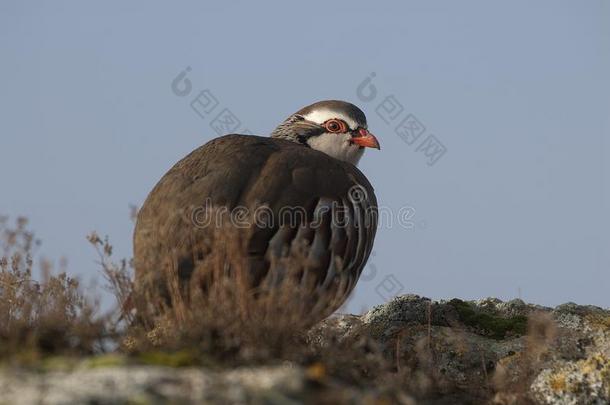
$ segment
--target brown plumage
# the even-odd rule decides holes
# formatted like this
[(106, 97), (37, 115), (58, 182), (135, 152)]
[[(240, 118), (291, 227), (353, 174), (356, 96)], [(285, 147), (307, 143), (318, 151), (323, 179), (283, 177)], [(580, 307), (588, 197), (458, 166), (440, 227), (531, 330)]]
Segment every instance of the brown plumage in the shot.
[[(166, 296), (165, 275), (174, 273), (186, 286), (200, 263), (205, 262), (213, 232), (219, 232), (214, 223), (202, 226), (201, 220), (205, 210), (225, 207), (229, 213), (241, 207), (252, 214), (263, 206), (274, 221), (243, 227), (230, 225), (244, 242), (230, 251), (231, 257), (244, 259), (250, 285), (253, 289), (267, 280), (272, 261), (288, 254), (296, 244), (303, 246), (308, 260), (307, 273), (314, 284), (307, 284), (318, 292), (326, 289), (332, 292), (334, 300), (327, 312), (333, 312), (353, 289), (371, 251), (377, 225), (377, 203), (372, 187), (366, 178), (353, 164), (336, 159), (297, 141), (244, 135), (227, 135), (211, 141), (190, 153), (165, 174), (151, 192), (139, 212), (134, 237), (134, 252), (137, 289), (157, 290)], [(287, 218), (287, 211), (299, 206), (306, 215)]]

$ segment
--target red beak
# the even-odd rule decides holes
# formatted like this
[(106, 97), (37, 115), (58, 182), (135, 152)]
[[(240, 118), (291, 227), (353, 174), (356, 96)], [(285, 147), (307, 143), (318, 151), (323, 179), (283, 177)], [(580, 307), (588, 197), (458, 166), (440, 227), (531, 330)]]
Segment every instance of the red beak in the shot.
[(351, 141), (356, 144), (362, 147), (376, 148), (376, 149), (380, 150), (380, 145), (376, 137), (372, 134), (366, 129), (360, 128), (357, 136), (352, 137)]

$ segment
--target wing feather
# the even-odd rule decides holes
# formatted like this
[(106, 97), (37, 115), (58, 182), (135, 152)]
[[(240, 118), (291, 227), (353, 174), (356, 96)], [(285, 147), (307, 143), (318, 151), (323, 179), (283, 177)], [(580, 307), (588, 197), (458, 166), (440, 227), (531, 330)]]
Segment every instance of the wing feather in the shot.
[[(249, 240), (243, 252), (234, 252), (247, 258), (251, 264), (253, 284), (260, 283), (265, 278), (272, 260), (289, 254), (292, 246), (303, 244), (308, 245), (308, 266), (311, 274), (315, 275), (318, 287), (324, 289), (334, 284), (342, 294), (347, 294), (354, 286), (371, 251), (377, 225), (376, 211), (377, 205), (373, 189), (364, 175), (353, 165), (332, 158), (322, 153), (292, 142), (278, 139), (238, 135), (229, 135), (214, 140), (197, 149), (176, 164), (159, 182), (151, 192), (139, 212), (134, 235), (134, 253), (137, 283), (143, 285), (158, 282), (164, 271), (176, 263), (178, 268), (168, 271), (177, 271), (182, 279), (188, 280), (199, 259), (204, 261), (207, 253), (205, 245), (210, 236), (210, 228), (202, 227), (194, 212), (200, 213), (209, 207), (225, 209), (228, 214), (237, 207), (243, 207), (251, 213), (264, 206), (272, 216), (272, 223), (256, 224), (248, 229), (239, 229)], [(348, 193), (353, 186), (360, 186), (366, 191), (367, 199), (358, 203), (349, 200)], [(287, 208), (299, 210), (301, 216), (295, 221), (282, 221), (281, 215)]]

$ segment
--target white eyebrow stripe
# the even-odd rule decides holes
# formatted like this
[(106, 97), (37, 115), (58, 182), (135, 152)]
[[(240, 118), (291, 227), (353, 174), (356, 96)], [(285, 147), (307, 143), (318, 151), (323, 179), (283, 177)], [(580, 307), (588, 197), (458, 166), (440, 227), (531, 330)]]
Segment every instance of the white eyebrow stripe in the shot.
[(311, 112), (307, 114), (302, 115), (306, 120), (321, 124), (325, 122), (330, 119), (336, 118), (345, 121), (351, 131), (358, 129), (358, 125), (355, 121), (348, 117), (338, 112), (326, 109), (319, 109)]

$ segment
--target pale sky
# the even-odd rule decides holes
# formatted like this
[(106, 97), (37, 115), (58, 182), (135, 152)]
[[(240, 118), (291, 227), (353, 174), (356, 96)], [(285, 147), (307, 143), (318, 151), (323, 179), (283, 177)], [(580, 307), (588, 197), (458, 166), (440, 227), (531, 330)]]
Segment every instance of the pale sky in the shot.
[[(518, 298), (548, 306), (570, 301), (610, 307), (610, 140), (610, 3), (603, 1), (495, 1), (293, 2), (247, 2), (63, 1), (5, 1), (0, 2), (0, 215), (26, 215), (42, 241), (42, 254), (55, 260), (67, 256), (70, 270), (85, 280), (100, 276), (95, 253), (84, 238), (92, 229), (110, 236), (119, 257), (132, 255), (129, 204), (140, 205), (157, 180), (181, 157), (217, 135), (211, 121), (226, 107), (240, 122), (237, 130), (266, 135), (291, 112), (320, 99), (343, 99), (359, 105), (367, 114), (370, 130), (378, 136), (383, 149), (366, 153), (359, 166), (373, 184), (380, 204), (391, 209), (395, 218), (404, 214), (413, 226), (380, 227), (373, 255), (348, 309), (355, 311), (384, 301), (395, 293), (414, 293), (434, 298)], [(411, 114), (426, 130), (409, 144), (394, 132), (397, 124)], [(198, 116), (189, 103), (206, 88), (218, 100), (218, 107), (207, 116)], [(431, 167), (420, 147), (432, 134), (447, 150)], [(189, 66), (190, 94), (178, 97), (172, 90), (172, 79)], [(373, 73), (374, 97), (359, 96), (358, 86)]]

